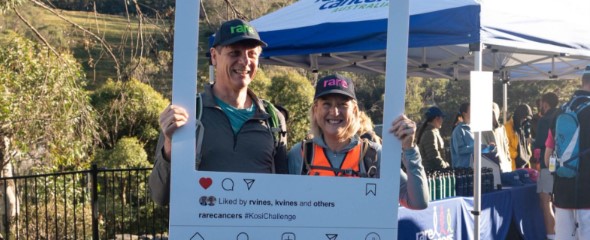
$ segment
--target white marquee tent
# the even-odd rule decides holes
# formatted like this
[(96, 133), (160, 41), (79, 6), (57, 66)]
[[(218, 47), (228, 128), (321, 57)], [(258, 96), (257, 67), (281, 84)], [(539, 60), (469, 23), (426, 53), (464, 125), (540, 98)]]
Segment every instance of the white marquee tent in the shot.
[[(494, 71), (496, 79), (506, 76), (513, 80), (577, 78), (590, 60), (590, 0), (565, 0), (561, 1), (539, 0), (411, 0), (410, 5), (410, 28), (408, 60), (408, 75), (438, 77), (453, 79), (467, 79), (474, 64), (472, 54), (481, 44), (483, 71)], [(385, 72), (385, 48), (387, 32), (388, 0), (332, 0), (326, 1), (302, 0), (252, 21), (268, 47), (264, 49), (261, 63), (299, 67), (312, 70), (329, 70)]]

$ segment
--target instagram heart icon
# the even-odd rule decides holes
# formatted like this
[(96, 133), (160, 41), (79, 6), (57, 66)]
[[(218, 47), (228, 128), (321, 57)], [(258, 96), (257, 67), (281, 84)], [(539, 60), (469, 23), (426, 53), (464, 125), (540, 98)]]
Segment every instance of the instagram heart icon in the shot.
[(199, 183), (204, 189), (208, 189), (212, 184), (212, 179), (207, 177), (202, 177), (201, 179), (200, 177)]

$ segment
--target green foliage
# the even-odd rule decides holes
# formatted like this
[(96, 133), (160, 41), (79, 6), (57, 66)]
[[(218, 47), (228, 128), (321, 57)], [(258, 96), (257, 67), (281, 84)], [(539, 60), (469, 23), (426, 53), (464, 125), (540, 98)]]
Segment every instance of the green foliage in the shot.
[(405, 109), (405, 114), (411, 119), (418, 122), (420, 118), (420, 111), (423, 106), (423, 93), (425, 92), (425, 88), (420, 84), (422, 80), (421, 78), (417, 78), (413, 77), (406, 80), (406, 86)]
[(101, 150), (97, 151), (95, 158), (95, 162), (98, 166), (102, 167), (106, 167), (112, 169), (123, 169), (131, 167), (147, 167), (151, 165), (148, 161), (147, 153), (143, 148), (143, 146), (137, 138), (133, 137), (123, 137), (116, 143), (113, 149), (107, 150)]
[(282, 106), (289, 111), (289, 120), (287, 124), (288, 128), (288, 146), (291, 146), (295, 143), (302, 140), (308, 132), (310, 124), (309, 122), (308, 113), (313, 101), (314, 87), (308, 82), (310, 81), (293, 70), (288, 72), (272, 77), (272, 82), (270, 87), (268, 90), (268, 98), (272, 103)]
[(73, 168), (85, 166), (88, 154), (92, 151), (96, 138), (96, 128), (95, 113), (89, 103), (89, 99), (83, 88), (83, 82), (84, 76), (79, 65), (71, 54), (62, 54), (58, 57), (51, 53), (46, 49), (32, 42), (13, 32), (6, 32), (1, 33), (3, 39), (8, 39), (0, 50), (0, 89), (2, 93), (0, 100), (0, 135), (8, 137), (11, 144), (9, 149), (0, 149), (4, 154), (11, 153), (17, 153), (22, 157), (14, 158), (18, 162), (22, 160), (33, 161), (33, 165), (40, 168), (47, 167), (58, 167)]
[(360, 74), (351, 76), (355, 86), (356, 96), (358, 100), (359, 106), (372, 120), (375, 123), (381, 123), (383, 118), (383, 103), (384, 98), (385, 82), (384, 75), (380, 74)]
[(267, 93), (271, 85), (271, 79), (268, 77), (263, 69), (258, 69), (258, 70), (253, 80), (249, 85), (248, 88), (252, 90), (259, 98), (264, 99), (269, 99), (268, 93)]
[(126, 82), (121, 82), (109, 81), (94, 92), (91, 96), (92, 104), (99, 114), (101, 129), (101, 137), (103, 145), (108, 149), (114, 148), (116, 143), (122, 138), (126, 136), (134, 136), (138, 138), (140, 142), (145, 144), (144, 149), (148, 152), (152, 152), (156, 145), (159, 131), (159, 126), (158, 122), (159, 114), (170, 102), (149, 86), (134, 79)]
[(30, 188), (19, 188), (18, 197), (20, 200), (19, 215), (15, 222), (18, 227), (17, 235), (14, 239), (26, 238), (23, 236), (30, 236), (35, 239), (90, 239), (93, 233), (87, 229), (91, 228), (92, 217), (91, 194), (88, 185), (88, 175), (77, 173), (71, 174), (56, 175), (49, 177), (31, 177), (17, 180), (18, 182), (17, 186), (27, 186)]

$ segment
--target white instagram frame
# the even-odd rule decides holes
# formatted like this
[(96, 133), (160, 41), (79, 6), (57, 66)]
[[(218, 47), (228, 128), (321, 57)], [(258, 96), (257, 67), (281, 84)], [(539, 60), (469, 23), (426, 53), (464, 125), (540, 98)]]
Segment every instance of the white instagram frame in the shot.
[[(361, 178), (311, 177), (304, 176), (198, 171), (194, 170), (195, 148), (195, 122), (193, 117), (172, 138), (172, 163), (170, 211), (170, 239), (236, 239), (240, 240), (263, 239), (397, 239), (398, 224), (397, 219), (400, 173), (401, 142), (387, 131), (393, 120), (404, 112), (409, 20), (409, 0), (391, 0), (389, 8), (385, 103), (382, 159), (379, 179)], [(199, 1), (179, 0), (176, 4), (172, 104), (184, 107), (191, 117), (195, 115), (196, 78), (197, 66)]]

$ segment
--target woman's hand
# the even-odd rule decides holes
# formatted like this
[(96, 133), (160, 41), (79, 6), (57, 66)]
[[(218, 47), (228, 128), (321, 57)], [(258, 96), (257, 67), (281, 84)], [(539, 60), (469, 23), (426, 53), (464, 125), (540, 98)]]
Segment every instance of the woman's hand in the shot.
[(402, 141), (402, 149), (407, 149), (415, 147), (414, 138), (415, 140), (416, 127), (416, 123), (408, 118), (403, 114), (399, 117), (393, 121), (392, 126), (389, 131), (389, 132), (393, 134)]

